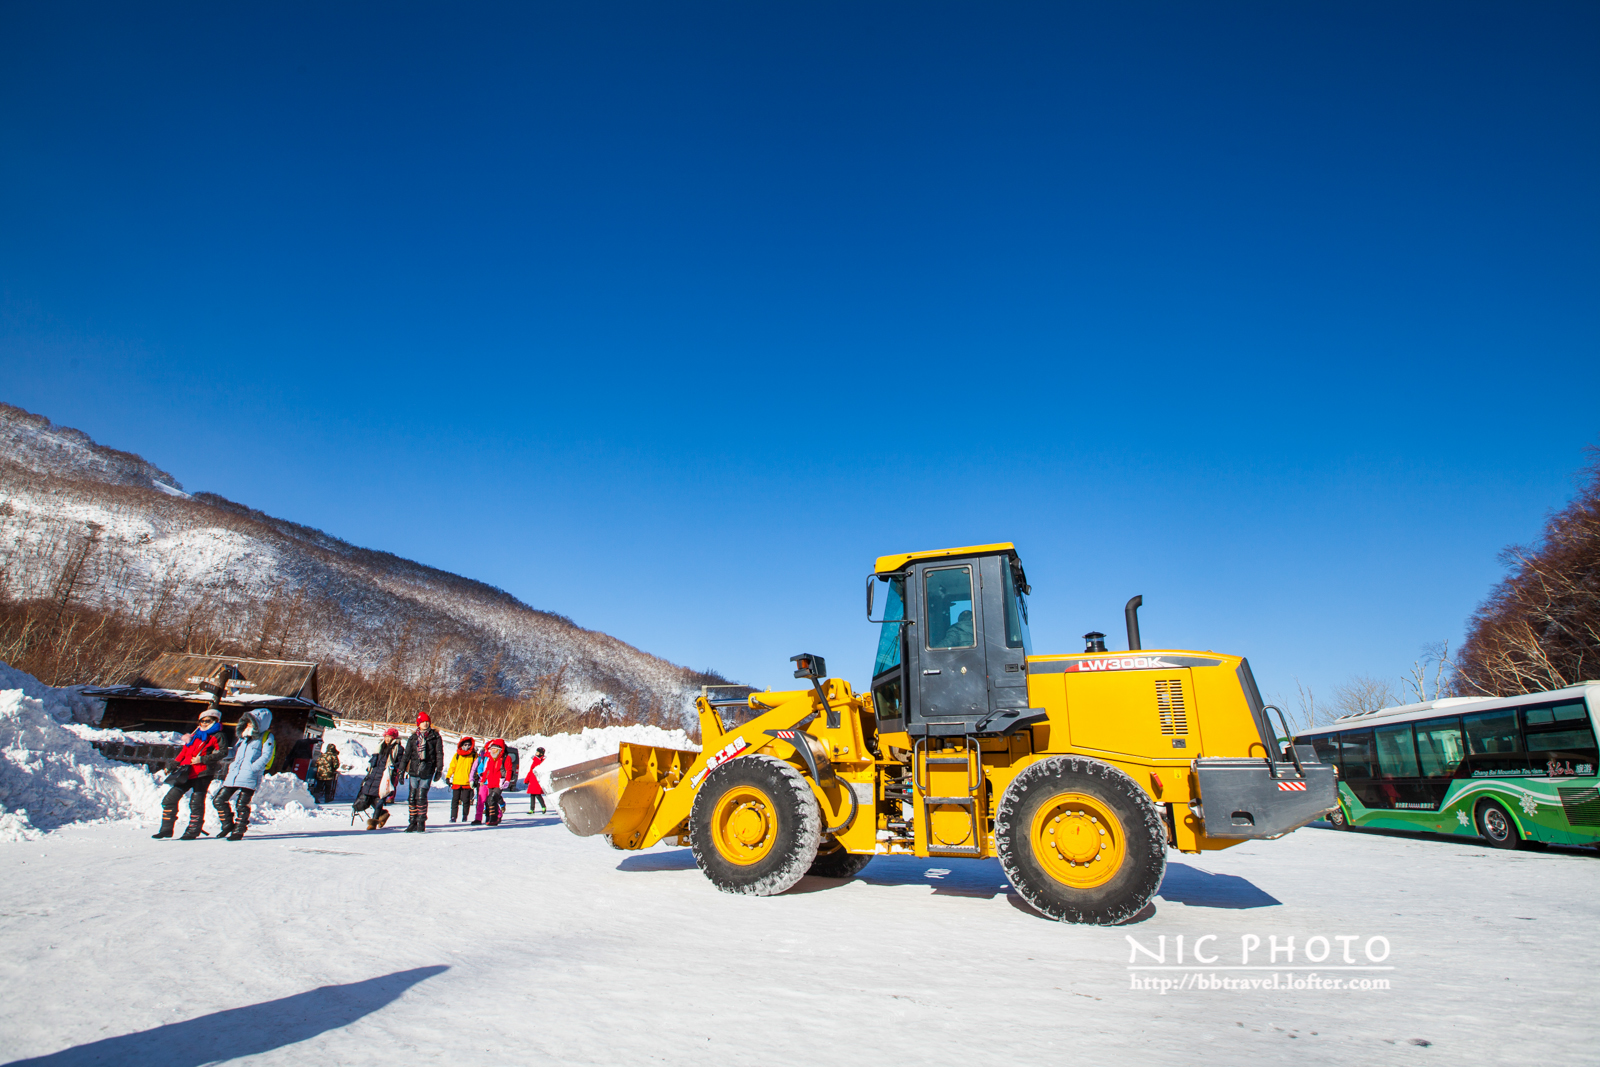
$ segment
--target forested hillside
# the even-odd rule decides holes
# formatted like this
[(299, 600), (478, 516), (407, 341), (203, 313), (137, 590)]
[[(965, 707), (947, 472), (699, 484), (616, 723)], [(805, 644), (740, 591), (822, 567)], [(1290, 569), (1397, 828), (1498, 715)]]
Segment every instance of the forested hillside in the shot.
[(720, 678), (672, 664), (555, 613), (537, 610), (492, 586), (341, 540), (208, 493), (187, 494), (178, 479), (135, 455), (97, 445), (84, 434), (0, 403), (0, 656), (50, 683), (113, 682), (159, 650), (187, 650), (277, 658), (309, 658), (330, 665), (322, 692), (349, 712), (400, 718), (426, 706), (455, 719), (551, 728), (562, 722), (638, 721), (680, 725), (697, 686)]

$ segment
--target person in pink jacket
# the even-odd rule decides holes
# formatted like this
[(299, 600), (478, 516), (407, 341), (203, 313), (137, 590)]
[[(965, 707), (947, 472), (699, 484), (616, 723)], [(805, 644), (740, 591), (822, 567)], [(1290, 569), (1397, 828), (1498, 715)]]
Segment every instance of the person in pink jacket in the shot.
[(479, 790), (478, 819), (473, 821), (475, 825), (486, 818), (487, 824), (491, 826), (499, 825), (505, 806), (502, 789), (515, 782), (512, 776), (512, 761), (507, 754), (505, 740), (497, 738), (489, 742), (477, 766), (477, 774)]
[(545, 760), (545, 751), (544, 747), (539, 747), (530, 761), (525, 783), (529, 796), (530, 803), (529, 814), (535, 814), (535, 804), (536, 802), (541, 812), (548, 813), (544, 798), (542, 787), (537, 774), (538, 769)]

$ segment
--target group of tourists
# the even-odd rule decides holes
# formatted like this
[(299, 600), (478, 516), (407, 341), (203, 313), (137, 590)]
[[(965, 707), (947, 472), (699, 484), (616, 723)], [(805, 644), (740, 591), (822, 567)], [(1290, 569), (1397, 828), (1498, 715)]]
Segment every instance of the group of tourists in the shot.
[[(464, 821), (473, 813), (472, 825), (499, 826), (506, 809), (505, 790), (514, 790), (518, 771), (518, 752), (499, 737), (488, 742), (479, 754), (474, 737), (461, 737), (449, 762), (445, 764), (443, 739), (426, 712), (421, 712), (411, 735), (402, 742), (397, 728), (389, 728), (370, 760), (352, 809), (352, 819), (367, 811), (366, 830), (378, 830), (389, 822), (389, 807), (402, 783), (407, 785), (409, 804), (408, 832), (426, 832), (429, 788), (447, 778), (451, 794), (450, 822)], [(184, 794), (189, 794), (189, 823), (179, 839), (192, 840), (204, 835), (205, 801), (213, 779), (222, 778), (222, 787), (212, 800), (222, 824), (215, 837), (241, 841), (248, 827), (251, 801), (276, 753), (269, 708), (248, 709), (240, 717), (232, 749), (224, 749), (220, 711), (214, 703), (201, 713), (196, 730), (183, 736), (180, 751), (168, 767), (168, 791), (163, 800), (161, 825), (154, 838), (172, 838)], [(339, 751), (330, 743), (312, 766), (313, 795), (324, 802), (333, 800), (339, 766)], [(537, 772), (546, 755), (541, 746), (530, 761), (524, 781), (529, 795), (529, 813), (547, 810)]]
[(223, 785), (211, 800), (222, 823), (215, 838), (242, 841), (249, 824), (252, 799), (276, 753), (271, 710), (264, 708), (247, 709), (241, 716), (236, 728), (237, 739), (230, 749), (224, 751), (220, 711), (214, 702), (200, 714), (197, 729), (183, 737), (178, 755), (169, 763), (167, 781), (170, 788), (163, 799), (161, 823), (153, 838), (173, 838), (182, 796), (189, 794), (189, 823), (179, 839), (192, 840), (203, 835), (206, 798), (213, 780), (220, 777)]
[[(353, 816), (368, 809), (367, 830), (378, 830), (388, 822), (387, 803), (394, 798), (403, 779), (408, 786), (409, 820), (406, 832), (426, 832), (429, 794), (432, 785), (445, 780), (451, 795), (450, 822), (465, 821), (472, 814), (472, 825), (499, 826), (506, 809), (504, 790), (516, 788), (517, 752), (499, 737), (488, 742), (480, 755), (473, 737), (462, 737), (446, 765), (443, 740), (426, 711), (418, 714), (415, 731), (402, 744), (397, 728), (388, 729), (377, 752), (373, 753), (352, 810)], [(530, 761), (525, 783), (529, 796), (529, 813), (547, 810), (537, 772), (546, 755), (541, 746)]]

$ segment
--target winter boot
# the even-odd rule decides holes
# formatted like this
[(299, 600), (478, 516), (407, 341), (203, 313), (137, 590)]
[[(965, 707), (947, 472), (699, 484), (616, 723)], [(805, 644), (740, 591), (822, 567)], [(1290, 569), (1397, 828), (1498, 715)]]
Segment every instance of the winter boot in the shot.
[(386, 824), (390, 817), (390, 811), (385, 808), (376, 820), (376, 828), (383, 828)]
[(378, 825), (378, 820), (376, 816), (367, 818), (366, 823), (366, 829), (369, 831), (377, 829)]
[(179, 839), (186, 840), (194, 840), (203, 835), (204, 807), (203, 803), (191, 805), (190, 818), (186, 829)]
[(234, 811), (230, 803), (223, 795), (227, 790), (220, 790), (212, 799), (212, 804), (219, 820), (219, 828), (216, 833), (215, 838), (219, 840), (224, 839), (232, 832), (235, 827)]
[(157, 832), (152, 835), (152, 839), (164, 839), (173, 837), (173, 832), (177, 816), (176, 811), (170, 811), (163, 809), (160, 826)]
[(226, 839), (232, 841), (242, 840), (248, 827), (251, 815), (251, 801), (253, 794), (253, 790), (245, 790), (238, 793), (237, 805), (232, 824), (232, 828)]

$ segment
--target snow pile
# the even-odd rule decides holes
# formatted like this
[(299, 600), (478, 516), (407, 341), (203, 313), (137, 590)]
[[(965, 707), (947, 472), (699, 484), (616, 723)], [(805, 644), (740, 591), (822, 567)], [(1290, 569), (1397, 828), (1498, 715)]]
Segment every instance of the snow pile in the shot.
[(42, 702), (46, 710), (57, 723), (73, 723), (96, 724), (101, 720), (105, 709), (104, 700), (83, 696), (82, 686), (59, 688), (44, 685), (32, 676), (0, 661), (0, 690), (20, 690), (26, 695)]
[[(43, 686), (30, 677), (5, 666), (7, 682), (25, 678), (29, 686), (0, 690), (0, 840), (24, 840), (69, 823), (131, 818), (153, 808), (158, 810), (161, 787), (144, 768), (106, 760), (85, 740), (61, 724), (83, 706), (81, 694)], [(29, 696), (28, 688), (41, 695)]]
[(546, 762), (539, 768), (539, 778), (545, 792), (551, 792), (550, 776), (553, 771), (600, 757), (616, 754), (622, 741), (676, 749), (698, 751), (700, 746), (692, 742), (682, 729), (667, 730), (657, 726), (636, 724), (584, 729), (580, 734), (528, 735), (509, 742), (519, 751), (521, 774), (525, 775), (529, 761), (538, 747), (546, 748)]
[[(84, 697), (76, 688), (47, 687), (29, 675), (0, 662), (0, 695), (0, 841), (28, 840), (69, 824), (125, 819), (157, 822), (167, 787), (142, 766), (109, 760), (92, 748), (91, 740), (122, 740), (177, 744), (181, 735), (159, 732), (100, 729), (84, 723), (98, 720), (103, 710), (101, 702)], [(281, 817), (315, 815), (317, 806), (304, 782), (292, 773), (268, 775), (253, 799), (252, 823), (270, 823)], [(179, 819), (187, 819), (187, 797)]]
[(252, 799), (251, 824), (265, 824), (286, 816), (316, 815), (318, 807), (305, 782), (293, 773), (285, 772), (266, 776)]

